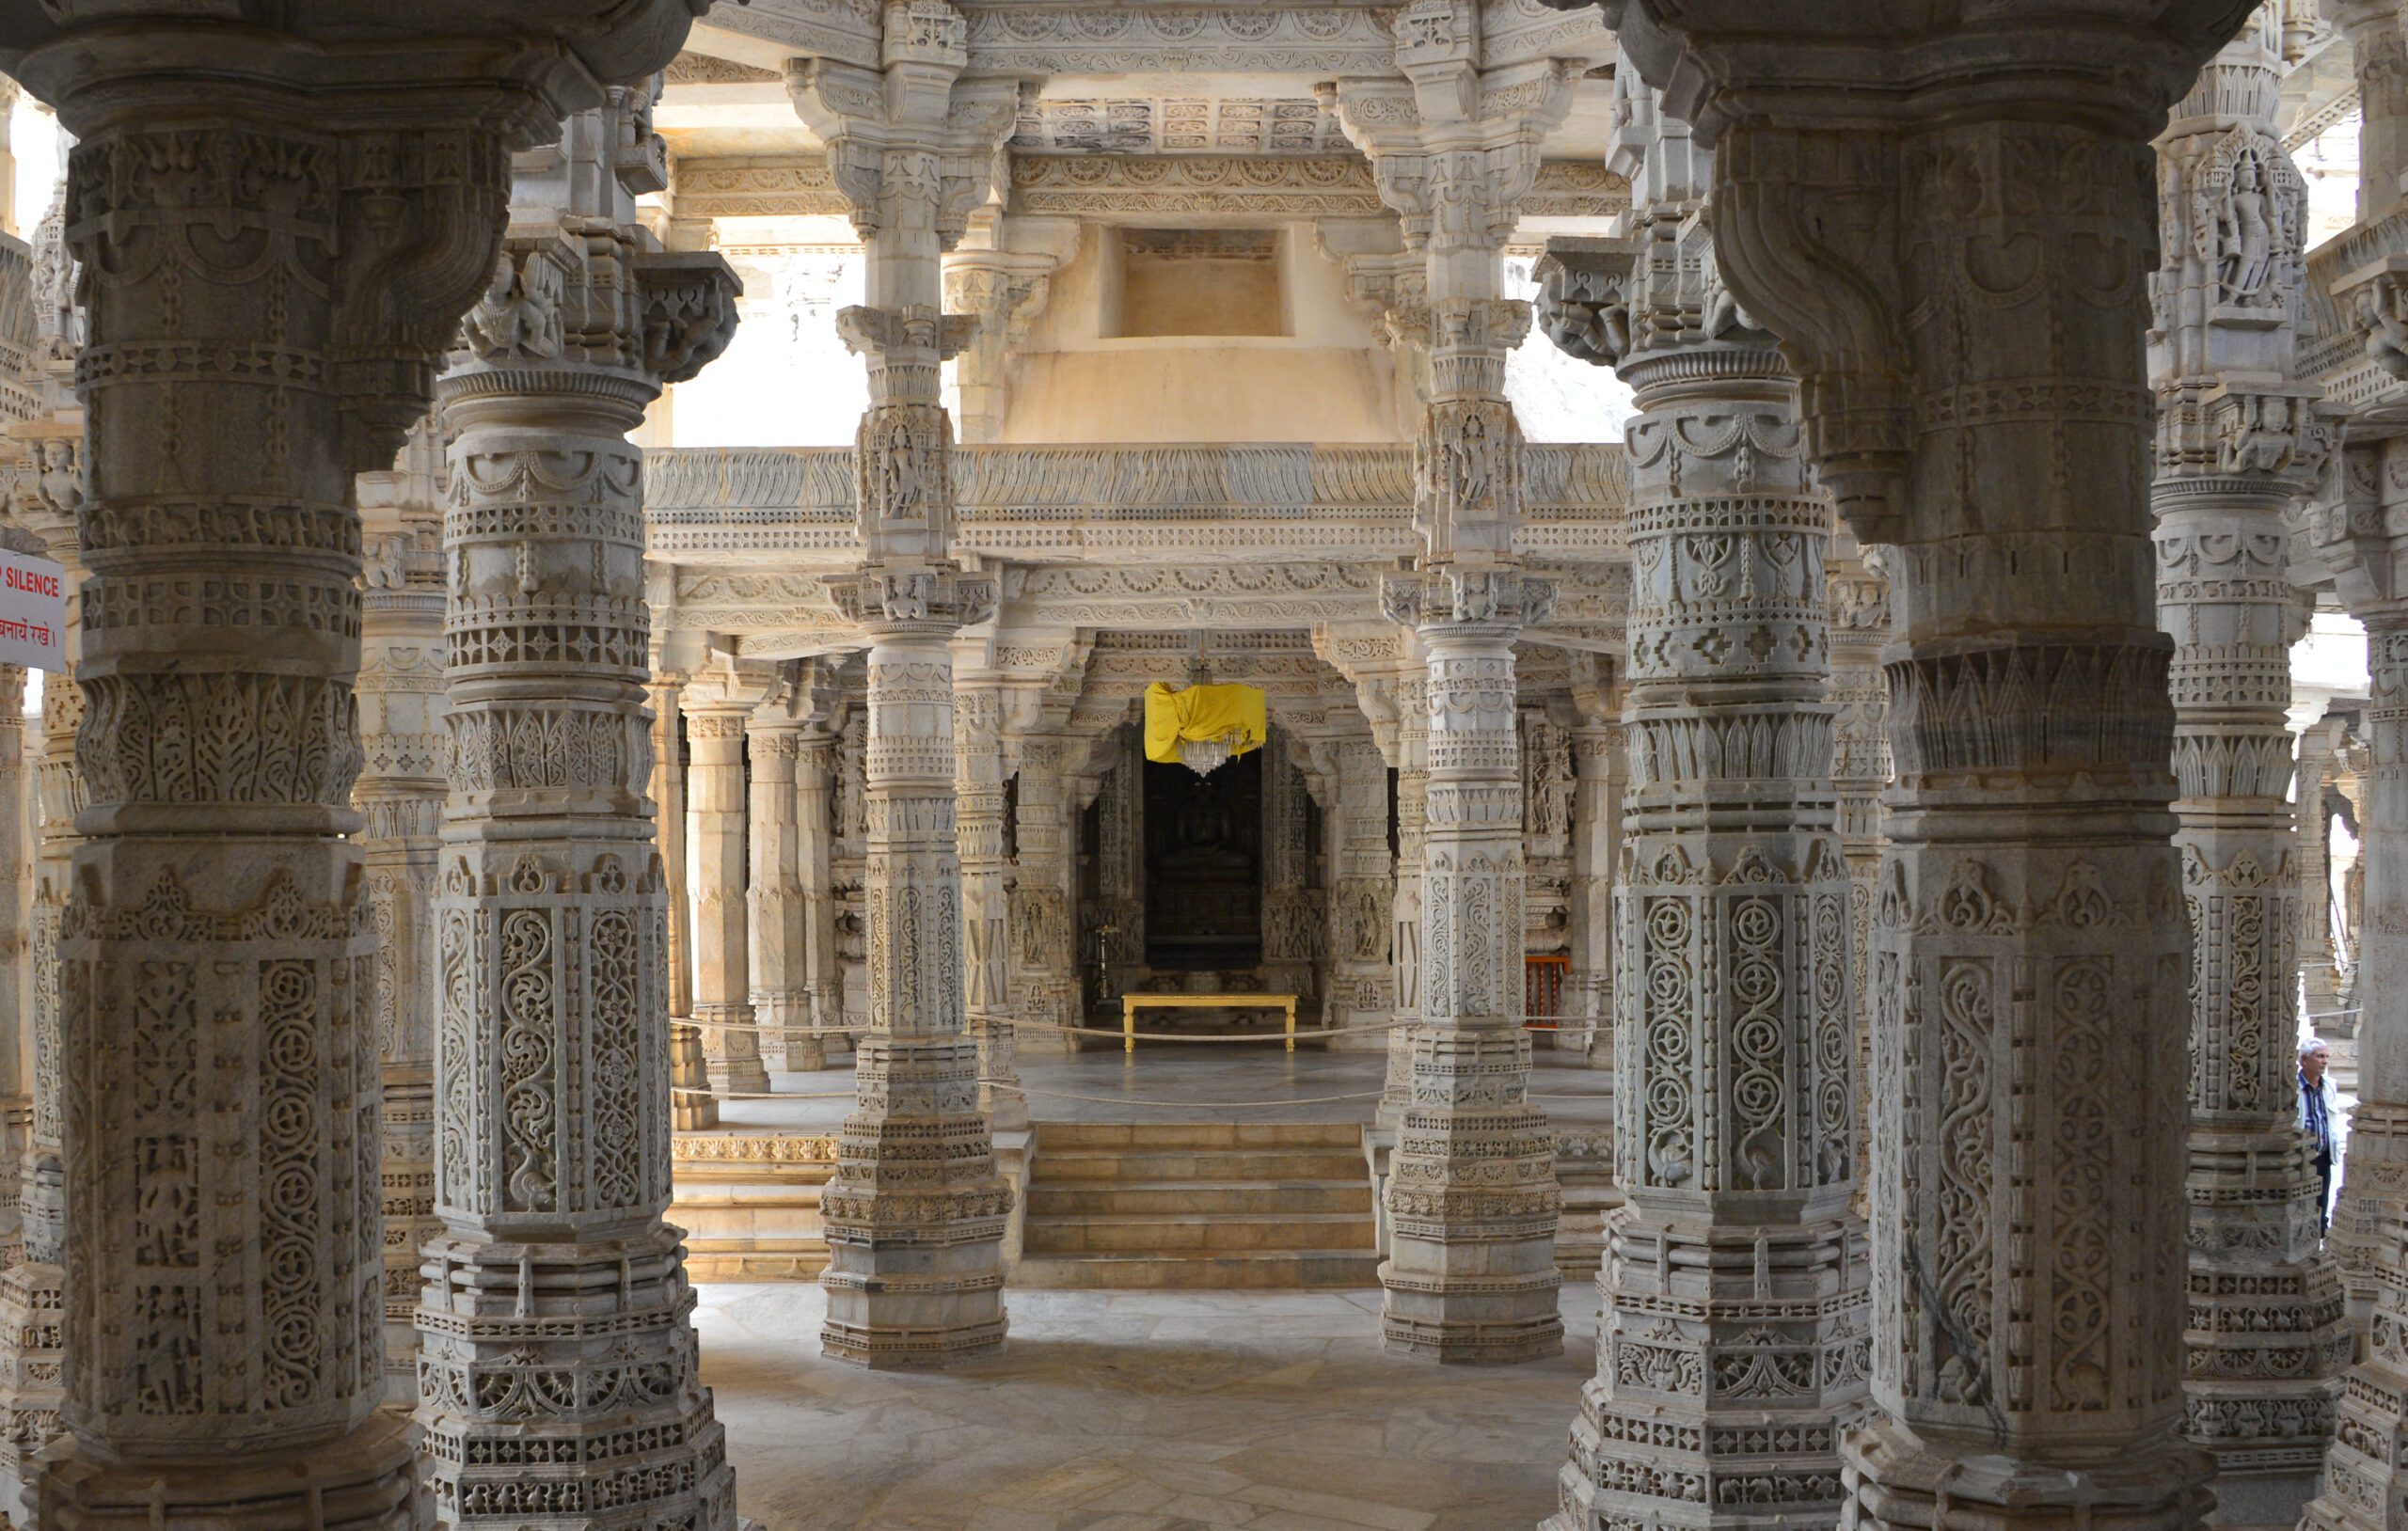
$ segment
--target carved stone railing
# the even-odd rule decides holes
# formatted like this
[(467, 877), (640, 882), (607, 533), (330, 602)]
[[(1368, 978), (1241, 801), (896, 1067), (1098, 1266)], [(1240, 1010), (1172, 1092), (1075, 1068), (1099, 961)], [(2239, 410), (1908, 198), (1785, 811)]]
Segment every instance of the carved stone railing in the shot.
[[(1409, 512), (1413, 497), (1411, 449), (1403, 445), (1239, 444), (1127, 446), (966, 446), (953, 450), (958, 550), (1013, 561), (1128, 563), (1205, 557), (1226, 561), (1388, 561), (1419, 550)], [(650, 556), (682, 565), (777, 563), (789, 568), (848, 567), (858, 557), (851, 448), (673, 450), (646, 453)], [(1623, 532), (1628, 477), (1624, 450), (1616, 444), (1528, 446), (1523, 462), (1526, 515), (1516, 545), (1532, 557), (1571, 562), (1620, 562), (1628, 557)]]

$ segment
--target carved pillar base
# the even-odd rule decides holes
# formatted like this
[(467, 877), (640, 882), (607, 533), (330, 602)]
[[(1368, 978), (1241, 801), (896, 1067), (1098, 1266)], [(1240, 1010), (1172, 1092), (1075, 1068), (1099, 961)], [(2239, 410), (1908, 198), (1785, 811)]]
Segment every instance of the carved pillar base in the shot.
[[(706, 1080), (714, 1096), (768, 1094), (771, 1086), (765, 1059), (760, 1055), (760, 1022), (750, 1003), (707, 1003), (696, 1002), (694, 1020), (696, 1033), (704, 1041)], [(711, 1043), (716, 1038), (721, 1049), (714, 1052)]]
[(621, 1240), (549, 1244), (439, 1236), (425, 1246), (426, 1301), (418, 1317), (423, 1349), (420, 1413), (440, 1517), (452, 1525), (691, 1526), (697, 1531), (735, 1531), (735, 1486), (709, 1390), (701, 1385), (680, 1230), (656, 1223)]
[(1842, 1523), (1855, 1531), (1926, 1531), (1941, 1525), (1965, 1531), (2162, 1531), (2198, 1524), (2213, 1500), (2205, 1485), (2206, 1462), (2199, 1454), (2180, 1447), (2119, 1453), (2102, 1442), (2095, 1465), (2079, 1472), (2000, 1456), (1988, 1440), (1921, 1440), (1893, 1418), (1877, 1414), (1872, 1424), (1849, 1433), (1843, 1447), (1843, 1483), (1851, 1499)]
[(825, 1040), (810, 1024), (807, 1018), (802, 1023), (786, 1022), (784, 1042), (784, 1065), (789, 1072), (817, 1072), (829, 1067), (828, 1050)]
[(64, 1359), (63, 1334), (66, 1302), (63, 1268), (52, 1260), (23, 1259), (0, 1271), (0, 1474), (14, 1487), (31, 1480), (34, 1456), (59, 1433)]
[(1561, 1353), (1562, 1338), (1554, 1253), (1560, 1201), (1553, 1171), (1554, 1142), (1543, 1113), (1526, 1099), (1531, 1049), (1527, 1034), (1416, 1028), (1412, 1041), (1412, 1098), (1402, 1117), (1386, 1191), (1392, 1251), (1379, 1271), (1385, 1293), (1381, 1330), (1388, 1349), (1452, 1363), (1514, 1363)]
[(670, 1023), (670, 1035), (672, 1126), (674, 1130), (690, 1131), (718, 1126), (720, 1118), (717, 1099), (710, 1092), (706, 1063), (698, 1028), (689, 1022), (673, 1020)]
[(339, 1441), (287, 1451), (246, 1453), (237, 1466), (216, 1457), (176, 1464), (152, 1459), (119, 1464), (53, 1451), (56, 1462), (42, 1478), (33, 1523), (51, 1531), (136, 1531), (140, 1528), (202, 1526), (235, 1531), (279, 1531), (292, 1526), (313, 1531), (406, 1531), (426, 1523), (414, 1428), (400, 1416), (380, 1413)]
[(977, 1045), (966, 1037), (898, 1038), (873, 1032), (858, 1040), (857, 1070), (863, 1107), (846, 1120), (840, 1140), (838, 1167), (821, 1198), (832, 1261), (821, 1280), (829, 1298), (822, 1353), (872, 1368), (939, 1365), (994, 1351), (1006, 1339), (1001, 1250), (1012, 1192), (996, 1174), (988, 1127), (977, 1112)]
[(970, 1026), (978, 1049), (981, 1106), (993, 1131), (1026, 1131), (1031, 1126), (1024, 1091), (1021, 1089), (1016, 1065), (1016, 1029), (1007, 1016), (990, 1016), (974, 1018)]
[(1407, 1023), (1410, 1018), (1401, 1012), (1388, 1031), (1386, 1043), (1386, 1067), (1374, 1118), (1377, 1129), (1395, 1132), (1401, 1126), (1412, 1097), (1414, 1037), (1417, 1027)]

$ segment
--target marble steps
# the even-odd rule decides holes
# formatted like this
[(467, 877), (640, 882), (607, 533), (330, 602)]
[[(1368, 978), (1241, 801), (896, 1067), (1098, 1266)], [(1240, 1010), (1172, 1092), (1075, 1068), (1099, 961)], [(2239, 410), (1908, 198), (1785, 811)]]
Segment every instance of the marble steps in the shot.
[(1343, 1123), (1270, 1124), (1040, 1124), (1031, 1170), (1021, 1261), (1010, 1284), (1022, 1287), (1136, 1289), (1362, 1287), (1375, 1286), (1378, 1258), (1372, 1194), (1359, 1125)]
[[(1214, 1182), (1182, 1180), (1175, 1183), (1125, 1185), (1115, 1181), (1087, 1180), (1033, 1184), (1026, 1209), (1033, 1219), (1106, 1214), (1137, 1217), (1181, 1217), (1247, 1213), (1259, 1206), (1262, 1189), (1259, 1181), (1239, 1179)], [(1282, 1208), (1299, 1214), (1351, 1214), (1368, 1217), (1373, 1212), (1373, 1192), (1368, 1181), (1350, 1183), (1296, 1183), (1284, 1188)]]
[(824, 1186), (836, 1166), (833, 1139), (754, 1138), (732, 1133), (716, 1141), (721, 1149), (731, 1143), (757, 1152), (700, 1160), (690, 1156), (715, 1147), (713, 1139), (675, 1139), (673, 1199), (666, 1220), (685, 1231), (689, 1277), (703, 1281), (765, 1281), (815, 1280), (830, 1262), (820, 1202)]

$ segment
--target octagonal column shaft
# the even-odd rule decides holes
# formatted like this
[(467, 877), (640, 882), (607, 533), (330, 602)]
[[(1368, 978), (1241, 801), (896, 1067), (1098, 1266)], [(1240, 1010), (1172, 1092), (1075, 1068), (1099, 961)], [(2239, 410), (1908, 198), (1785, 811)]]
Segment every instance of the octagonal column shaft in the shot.
[(1524, 1028), (1521, 804), (1513, 641), (1529, 596), (1519, 575), (1455, 576), (1444, 586), (1394, 592), (1411, 597), (1427, 659), (1429, 778), (1421, 885), (1421, 1025), (1413, 1032), (1411, 1097), (1401, 1115), (1386, 1193), (1391, 1255), (1381, 1265), (1383, 1336), (1389, 1348), (1443, 1361), (1510, 1362), (1560, 1352), (1562, 1340), (1553, 1245), (1560, 1203), (1545, 1114), (1527, 1099), (1530, 1045)]
[(690, 687), (685, 701), (690, 756), (688, 793), (693, 921), (693, 1018), (701, 1035), (710, 1084), (716, 1094), (766, 1094), (769, 1085), (756, 1014), (750, 999), (746, 737), (748, 718), (756, 694), (722, 698)]
[(996, 1172), (990, 1129), (978, 1101), (978, 1047), (964, 1027), (960, 873), (955, 809), (955, 738), (950, 624), (938, 614), (954, 605), (946, 575), (865, 576), (857, 593), (873, 643), (868, 655), (865, 876), (871, 1025), (856, 1041), (857, 1105), (840, 1130), (838, 1168), (822, 1194), (831, 1250), (824, 1353), (868, 1366), (939, 1365), (992, 1350), (1005, 1339), (1001, 1244), (1013, 1193)]

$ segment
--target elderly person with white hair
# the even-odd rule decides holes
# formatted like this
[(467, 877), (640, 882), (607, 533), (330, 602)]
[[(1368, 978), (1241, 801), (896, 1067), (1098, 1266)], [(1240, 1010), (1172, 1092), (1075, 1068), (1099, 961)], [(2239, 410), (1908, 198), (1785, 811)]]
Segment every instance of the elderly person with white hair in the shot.
[(2335, 1170), (2340, 1139), (2340, 1110), (2337, 1088), (2329, 1074), (2329, 1045), (2321, 1038), (2311, 1037), (2301, 1042), (2298, 1049), (2299, 1124), (2313, 1139), (2315, 1165), (2321, 1192), (2319, 1204), (2320, 1233), (2328, 1228)]

